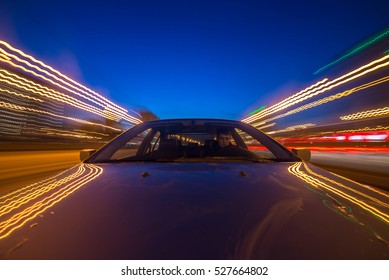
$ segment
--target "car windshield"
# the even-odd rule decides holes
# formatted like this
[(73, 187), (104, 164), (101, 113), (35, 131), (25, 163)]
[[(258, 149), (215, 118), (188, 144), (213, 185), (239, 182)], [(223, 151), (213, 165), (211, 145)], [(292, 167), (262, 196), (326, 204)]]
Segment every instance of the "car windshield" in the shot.
[(155, 121), (141, 124), (129, 130), (113, 140), (85, 162), (98, 163), (108, 162), (112, 163), (148, 161), (166, 162), (241, 161), (261, 162), (274, 161), (294, 161), (299, 160), (284, 147), (260, 131), (248, 125), (238, 121), (222, 121), (183, 120), (179, 121)]

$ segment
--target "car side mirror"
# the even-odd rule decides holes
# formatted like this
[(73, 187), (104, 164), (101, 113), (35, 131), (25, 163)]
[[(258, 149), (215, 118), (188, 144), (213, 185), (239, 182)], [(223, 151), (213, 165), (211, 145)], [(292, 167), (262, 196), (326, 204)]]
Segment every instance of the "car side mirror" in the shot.
[(311, 158), (311, 151), (309, 149), (305, 148), (293, 148), (292, 151), (296, 156), (305, 161), (309, 161)]
[(82, 162), (86, 159), (90, 157), (92, 154), (96, 152), (96, 149), (84, 149), (80, 151), (80, 161)]

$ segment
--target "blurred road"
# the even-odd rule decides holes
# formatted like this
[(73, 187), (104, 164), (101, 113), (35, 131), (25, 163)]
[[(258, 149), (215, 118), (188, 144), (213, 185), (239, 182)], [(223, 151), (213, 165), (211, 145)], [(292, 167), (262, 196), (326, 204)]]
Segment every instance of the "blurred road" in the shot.
[(79, 150), (55, 150), (51, 151), (22, 151), (0, 152), (0, 195), (7, 193), (15, 189), (29, 185), (56, 174), (79, 163)]
[(378, 187), (389, 191), (389, 153), (386, 152), (352, 151), (343, 152), (339, 151), (324, 152), (320, 151), (312, 151), (312, 157), (310, 162), (329, 171), (333, 172), (361, 183), (376, 187)]
[[(79, 150), (54, 150), (52, 151), (22, 151), (0, 152), (0, 195), (5, 194), (15, 189), (20, 188), (47, 178), (80, 163), (79, 158)], [(367, 152), (327, 152), (313, 151), (312, 156), (311, 163), (343, 176), (368, 185), (381, 188), (389, 191), (389, 153)]]

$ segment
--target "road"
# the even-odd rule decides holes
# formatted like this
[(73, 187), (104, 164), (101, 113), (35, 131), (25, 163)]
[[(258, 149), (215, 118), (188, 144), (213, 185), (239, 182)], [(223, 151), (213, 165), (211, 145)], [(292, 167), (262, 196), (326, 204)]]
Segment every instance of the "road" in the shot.
[[(55, 150), (51, 151), (24, 151), (0, 152), (0, 196), (17, 189), (39, 181), (49, 177), (80, 163), (79, 158), (79, 150)], [(323, 152), (313, 151), (312, 156), (311, 163), (343, 176), (368, 185), (381, 188), (389, 191), (389, 153), (359, 152)]]
[(353, 151), (342, 152), (338, 151), (325, 152), (319, 151), (313, 151), (311, 160), (310, 162), (329, 171), (333, 172), (361, 183), (387, 190), (389, 191), (389, 153), (385, 152)]
[(2, 195), (18, 188), (23, 187), (41, 180), (58, 173), (75, 165), (80, 163), (79, 156), (79, 150), (53, 150), (51, 151), (22, 151), (0, 152), (0, 195)]

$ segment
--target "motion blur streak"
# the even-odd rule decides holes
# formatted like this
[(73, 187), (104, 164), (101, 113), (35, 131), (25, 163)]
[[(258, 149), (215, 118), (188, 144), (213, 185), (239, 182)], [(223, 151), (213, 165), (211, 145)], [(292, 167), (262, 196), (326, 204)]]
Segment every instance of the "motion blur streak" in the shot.
[(6, 93), (21, 97), (25, 98), (39, 102), (44, 102), (43, 100), (36, 98), (28, 96), (23, 94), (17, 93), (13, 91), (10, 91), (6, 89), (1, 89), (0, 87), (0, 91)]
[[(42, 185), (38, 183), (33, 189), (23, 189), (27, 192), (26, 197), (19, 198), (16, 202), (9, 202), (12, 198), (5, 200), (9, 203), (2, 206), (4, 213), (0, 213), (3, 215), (10, 212), (10, 217), (3, 222), (0, 223), (0, 239), (7, 237), (14, 231), (24, 225), (29, 221), (33, 219), (54, 205), (60, 202), (71, 194), (102, 174), (103, 169), (100, 167), (88, 164), (81, 164), (74, 173), (53, 183), (49, 183), (46, 179), (43, 183), (43, 189), (41, 189)], [(24, 205), (29, 203), (32, 206)]]
[(336, 64), (352, 55), (354, 55), (359, 52), (374, 44), (378, 41), (388, 36), (389, 36), (389, 30), (385, 30), (385, 31), (379, 34), (373, 38), (368, 40), (364, 42), (360, 45), (353, 49), (349, 52), (338, 59), (326, 65), (315, 72), (314, 74), (316, 74), (330, 67), (335, 64)]
[(372, 110), (360, 112), (340, 117), (341, 120), (349, 120), (362, 119), (376, 117), (384, 116), (389, 115), (389, 107), (383, 107), (385, 108), (380, 108)]
[(264, 124), (270, 121), (288, 116), (309, 109), (337, 100), (350, 95), (361, 90), (363, 90), (373, 86), (377, 86), (378, 85), (389, 81), (389, 76), (387, 76), (380, 79), (367, 83), (351, 89), (349, 89), (340, 93), (335, 94), (321, 99), (307, 104), (294, 109), (282, 114), (274, 116), (274, 117), (267, 119), (263, 120), (262, 119), (260, 124)]
[(299, 125), (291, 126), (281, 130), (275, 131), (266, 132), (269, 134), (274, 134), (288, 131), (292, 131), (302, 129), (306, 129), (306, 128), (315, 126), (317, 124), (307, 123), (308, 124), (303, 124)]
[[(93, 113), (97, 115), (117, 121), (118, 117), (109, 112), (105, 112), (84, 102), (80, 101), (75, 98), (66, 95), (62, 93), (48, 88), (18, 76), (10, 73), (4, 70), (0, 70), (0, 75), (4, 79), (0, 79), (0, 81), (15, 86), (19, 88), (54, 100), (62, 102), (83, 110)], [(2, 72), (13, 77), (8, 77), (2, 74), (1, 73)]]
[(1, 140), (14, 145), (29, 146), (32, 150), (47, 143), (49, 148), (64, 144), (72, 147), (99, 148), (125, 130), (143, 122), (140, 118), (150, 115), (141, 115), (134, 111), (130, 114), (124, 109), (110, 101), (106, 98), (82, 85), (42, 62), (3, 41), (0, 41), (0, 109), (2, 113), (2, 118), (0, 118)]
[[(287, 170), (292, 174), (296, 176), (315, 188), (320, 189), (324, 189), (332, 193), (345, 199), (351, 203), (367, 211), (386, 223), (389, 223), (389, 214), (383, 212), (377, 209), (374, 205), (378, 204), (387, 208), (388, 206), (387, 204), (378, 199), (370, 201), (368, 199), (360, 200), (351, 193), (358, 193), (358, 196), (362, 194), (358, 192), (337, 182), (336, 181), (336, 185), (344, 188), (352, 194), (347, 193), (325, 182), (326, 181), (334, 184), (335, 181), (323, 176), (318, 175), (310, 170), (304, 162), (304, 167), (307, 172), (312, 175), (309, 175), (301, 169), (302, 164), (301, 162), (293, 165)], [(363, 197), (371, 199), (370, 196), (363, 195)]]
[(104, 125), (83, 120), (65, 116), (58, 115), (53, 113), (41, 110), (38, 110), (21, 106), (10, 104), (11, 103), (0, 102), (0, 107), (1, 107), (13, 110), (33, 112), (46, 115), (55, 116), (55, 117), (69, 120), (90, 125), (94, 125), (103, 127), (114, 130), (115, 131), (121, 131), (121, 130), (116, 128)]
[(284, 102), (288, 102), (295, 99), (296, 98), (312, 89), (325, 82), (329, 79), (326, 78), (321, 81), (317, 82), (316, 84), (312, 85), (301, 91), (297, 93), (270, 107), (259, 112), (253, 114), (249, 117), (243, 120), (245, 122), (249, 122), (259, 118), (260, 115), (269, 111), (274, 110), (278, 111), (278, 109)]
[[(22, 66), (12, 63), (13, 67), (21, 68), (25, 71), (44, 79), (47, 81), (75, 94), (109, 110), (114, 112), (118, 115), (131, 122), (137, 123), (141, 123), (142, 121), (132, 116), (127, 114), (127, 110), (126, 110), (115, 104), (93, 91), (78, 83), (64, 75), (47, 65), (42, 62), (37, 60), (31, 56), (25, 54), (21, 51), (14, 48), (4, 41), (0, 41), (0, 44), (17, 53), (25, 58), (27, 58), (40, 65), (50, 70), (61, 77), (56, 76), (42, 68), (38, 66), (34, 65), (29, 62), (14, 55), (9, 53), (3, 49), (0, 48), (0, 51), (6, 56), (13, 58), (19, 62), (24, 64), (39, 71), (64, 84), (68, 87), (66, 87), (44, 76), (29, 70)], [(4, 62), (11, 63), (7, 60), (3, 60)], [(69, 87), (74, 89), (77, 91), (67, 88)], [(63, 80), (64, 77), (67, 81)], [(78, 86), (74, 86), (74, 84)], [(80, 92), (84, 94), (78, 93)]]
[[(385, 61), (389, 59), (389, 55), (373, 61), (367, 64), (360, 67), (359, 68), (333, 80), (329, 81), (322, 85), (317, 88), (307, 91), (303, 90), (304, 94), (296, 94), (289, 98), (285, 99), (280, 102), (249, 117), (242, 120), (244, 122), (253, 122), (266, 116), (301, 102), (305, 100), (315, 96), (319, 94), (330, 90), (336, 87), (361, 77), (367, 74), (387, 66), (389, 65), (389, 61)], [(373, 67), (371, 66), (376, 65)]]
[[(80, 176), (82, 173), (82, 166), (80, 166), (76, 172), (62, 179), (58, 180), (54, 178), (47, 180), (42, 181), (30, 186), (23, 188), (23, 192), (16, 193), (9, 197), (4, 202), (0, 202), (4, 205), (0, 207), (0, 217), (17, 208), (22, 205), (31, 201), (36, 198), (61, 185)], [(0, 201), (3, 199), (0, 197)]]

